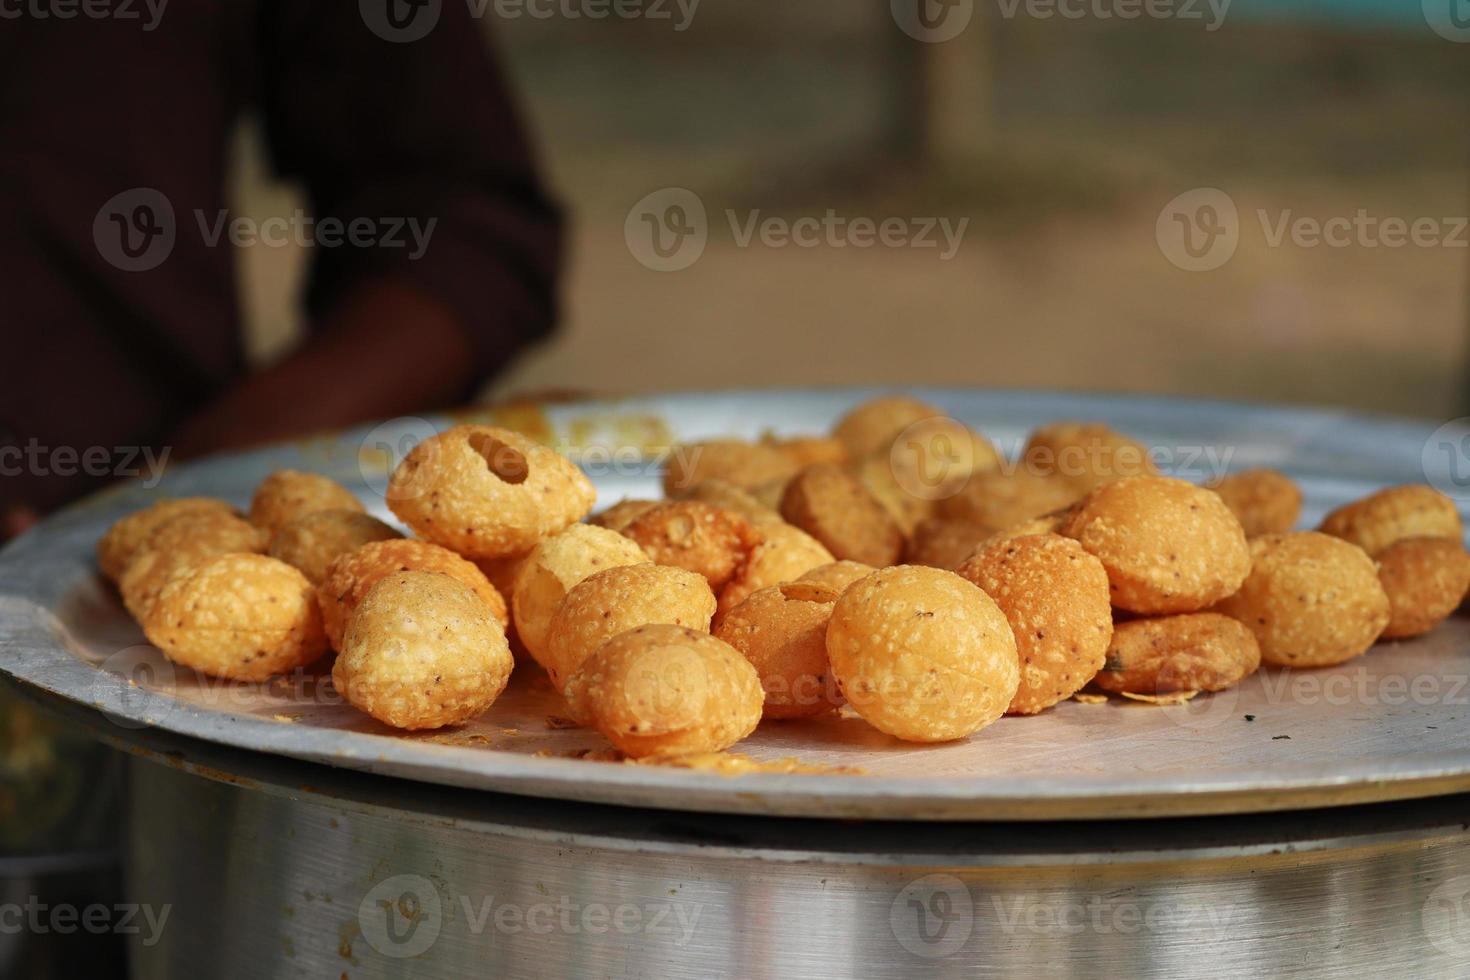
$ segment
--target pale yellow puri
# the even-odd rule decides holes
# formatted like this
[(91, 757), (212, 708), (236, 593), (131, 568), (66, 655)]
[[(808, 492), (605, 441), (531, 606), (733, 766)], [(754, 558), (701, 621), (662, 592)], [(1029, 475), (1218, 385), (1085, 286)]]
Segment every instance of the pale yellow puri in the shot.
[(257, 682), (310, 664), (322, 655), (327, 647), (312, 586), (298, 570), (278, 560), (258, 554), (227, 554), (208, 559), (169, 581), (150, 608), (143, 623), (147, 638), (174, 662), (214, 677)]
[(571, 588), (552, 616), (541, 663), (558, 691), (564, 689), (567, 680), (602, 643), (614, 636), (639, 626), (657, 624), (680, 626), (707, 632), (716, 608), (716, 599), (704, 576), (675, 567), (649, 563), (614, 567), (592, 574)]
[(1277, 471), (1268, 469), (1251, 469), (1227, 476), (1209, 485), (1210, 489), (1219, 495), (1241, 523), (1248, 538), (1270, 533), (1286, 533), (1294, 528), (1300, 516), (1303, 497), (1301, 489), (1292, 479)]
[(566, 691), (574, 716), (587, 719), (618, 749), (633, 758), (723, 751), (750, 734), (760, 722), (763, 695), (756, 669), (730, 645), (706, 633), (674, 625), (650, 624), (622, 632), (599, 646), (570, 678)]
[(1463, 532), (1461, 519), (1454, 501), (1431, 487), (1423, 485), (1404, 485), (1384, 489), (1330, 512), (1323, 520), (1320, 531), (1355, 544), (1371, 555), (1377, 554), (1398, 540), (1408, 537), (1439, 537), (1462, 542)]
[(1072, 696), (1090, 682), (1103, 665), (1113, 630), (1108, 578), (1101, 562), (1072, 540), (1052, 533), (1011, 538), (994, 544), (962, 564), (957, 573), (983, 590), (1001, 608), (1014, 633), (1020, 664), (1020, 685), (1006, 711), (1013, 714), (1034, 714)]
[(546, 660), (548, 635), (552, 617), (569, 590), (589, 576), (608, 568), (649, 562), (649, 558), (635, 542), (610, 529), (577, 523), (539, 543), (520, 564), (511, 593), (513, 618), (521, 640), (527, 650), (538, 662)]
[(559, 453), (509, 429), (480, 425), (459, 425), (420, 443), (409, 452), (391, 476), (386, 496), (390, 509), (422, 538), (442, 545), (466, 557), (476, 559), (504, 558), (524, 553), (542, 539), (583, 518), (590, 510), (596, 495), (591, 483), (577, 466)]
[(1225, 615), (1207, 612), (1138, 619), (1120, 623), (1115, 627), (1104, 667), (1093, 680), (1093, 685), (1108, 692), (1160, 695), (1183, 691), (1212, 692), (1230, 688), (1257, 670), (1261, 661), (1260, 649), (1254, 634), (1242, 623)]
[(1405, 638), (1427, 633), (1446, 619), (1460, 604), (1470, 584), (1470, 557), (1458, 541), (1434, 537), (1411, 537), (1398, 540), (1376, 555), (1379, 579), (1390, 601), (1390, 619), (1382, 634), (1382, 638)]
[(795, 580), (810, 570), (834, 562), (832, 554), (819, 542), (801, 530), (782, 521), (759, 528), (764, 540), (752, 550), (749, 559), (719, 594), (718, 616), (722, 616), (752, 593), (767, 587)]
[(187, 513), (210, 512), (239, 517), (238, 512), (226, 501), (214, 498), (195, 497), (191, 498), (175, 498), (158, 501), (147, 507), (130, 513), (113, 523), (98, 542), (97, 551), (98, 565), (104, 576), (114, 581), (119, 579), (132, 559), (155, 529), (170, 518)]
[(1012, 701), (1019, 686), (1019, 663), (1015, 638), (1002, 610), (985, 592), (953, 572), (917, 566), (895, 566), (880, 570), (849, 587), (836, 602), (826, 636), (831, 667), (843, 693), (861, 717), (885, 733), (908, 741), (937, 742), (962, 738), (999, 719)]
[(838, 592), (823, 585), (789, 582), (757, 590), (728, 612), (715, 628), (714, 635), (732, 645), (756, 667), (764, 693), (764, 718), (783, 719), (815, 716), (839, 707), (844, 700), (831, 673), (826, 646), (826, 631)]
[(408, 571), (438, 572), (454, 578), (473, 590), (503, 625), (509, 620), (506, 601), (476, 565), (443, 547), (427, 542), (411, 539), (391, 539), (371, 542), (339, 557), (330, 564), (317, 590), (325, 630), (332, 647), (340, 651), (349, 617), (371, 588), (389, 574)]
[(401, 534), (386, 523), (360, 511), (336, 509), (313, 511), (286, 523), (272, 537), (267, 553), (296, 567), (314, 584), (321, 582), (330, 564), (338, 557), (370, 542), (400, 538)]
[(262, 530), (227, 511), (211, 510), (193, 510), (170, 517), (157, 525), (132, 557), (118, 583), (120, 593), (129, 612), (141, 623), (151, 605), (172, 578), (209, 558), (229, 553), (258, 553), (264, 550), (267, 538)]
[(1260, 536), (1251, 542), (1252, 569), (1239, 591), (1217, 605), (1214, 610), (1239, 620), (1256, 635), (1263, 663), (1287, 667), (1320, 667), (1342, 663), (1366, 652), (1390, 621), (1390, 602), (1378, 578), (1376, 565), (1362, 549), (1346, 541), (1316, 532)]
[(256, 488), (249, 510), (249, 520), (272, 535), (286, 524), (309, 513), (326, 510), (347, 510), (361, 512), (366, 509), (354, 494), (338, 483), (323, 475), (289, 469), (272, 472)]
[(1114, 606), (1143, 615), (1199, 611), (1235, 592), (1250, 571), (1250, 552), (1242, 525), (1217, 494), (1181, 480), (1152, 476), (1124, 478), (1098, 487), (1077, 505), (1059, 529), (1101, 560), (1108, 573)]
[(514, 665), (502, 624), (479, 595), (459, 580), (434, 572), (409, 571), (390, 574), (374, 584), (354, 610), (332, 673), (334, 686), (353, 706), (389, 726), (408, 730), (433, 729), (465, 722), (483, 713), (504, 690)]

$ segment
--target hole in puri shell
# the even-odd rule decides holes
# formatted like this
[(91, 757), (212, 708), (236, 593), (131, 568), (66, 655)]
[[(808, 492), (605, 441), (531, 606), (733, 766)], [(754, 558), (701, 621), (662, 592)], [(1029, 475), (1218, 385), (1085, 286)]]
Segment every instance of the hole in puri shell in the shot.
[(469, 447), (483, 458), (490, 472), (504, 482), (511, 484), (521, 484), (527, 479), (529, 472), (529, 465), (525, 455), (513, 447), (490, 435), (482, 433), (476, 433), (469, 436)]

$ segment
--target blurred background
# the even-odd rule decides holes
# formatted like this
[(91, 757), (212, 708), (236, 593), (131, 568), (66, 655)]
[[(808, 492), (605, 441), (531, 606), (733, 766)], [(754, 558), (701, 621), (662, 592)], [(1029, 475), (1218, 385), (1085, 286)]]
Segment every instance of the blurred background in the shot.
[[(1178, 0), (1127, 21), (1128, 0), (960, 0), (946, 15), (965, 27), (940, 44), (914, 40), (899, 28), (902, 3), (821, 0), (678, 6), (670, 0), (663, 18), (535, 18), (517, 7), (481, 19), (499, 46), (556, 192), (571, 211), (561, 330), (492, 384), (492, 395), (563, 388), (604, 393), (713, 386), (879, 382), (1054, 387), (1324, 403), (1427, 416), (1454, 417), (1466, 405), (1467, 175), (1470, 5), (1458, 0), (1242, 0)], [(304, 249), (260, 246), (239, 250), (252, 356), (268, 360), (296, 336)], [(923, 219), (969, 220), (958, 249), (854, 245), (840, 236), (809, 247), (739, 238), (753, 216), (787, 222), (834, 211), (840, 219), (901, 217), (917, 235)], [(640, 263), (624, 234), (630, 208), (667, 187), (690, 189), (707, 209), (707, 248), (687, 269), (657, 272)], [(1172, 263), (1160, 238), (1160, 214), (1181, 195), (1186, 218), (1198, 217), (1192, 190), (1220, 189), (1238, 209), (1236, 249), (1219, 267), (1195, 272)], [(300, 205), (296, 190), (267, 180), (254, 130), (245, 129), (235, 185), (239, 211), (262, 218)], [(1338, 243), (1312, 241), (1312, 223), (1365, 215)], [(1394, 245), (1391, 221), (1433, 220), (1418, 240)]]

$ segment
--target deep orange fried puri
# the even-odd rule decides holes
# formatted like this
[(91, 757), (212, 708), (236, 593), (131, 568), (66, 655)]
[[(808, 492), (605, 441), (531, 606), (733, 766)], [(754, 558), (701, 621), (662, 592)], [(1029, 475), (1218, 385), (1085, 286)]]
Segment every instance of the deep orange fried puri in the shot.
[(798, 468), (786, 455), (770, 446), (730, 439), (721, 439), (675, 446), (668, 458), (663, 478), (664, 492), (673, 498), (679, 496), (706, 479), (720, 479), (745, 489), (750, 489), (769, 480), (787, 478)]
[(849, 560), (842, 560), (816, 567), (798, 577), (797, 582), (825, 585), (835, 590), (840, 594), (853, 584), (876, 571), (874, 567), (863, 563)]
[(1403, 485), (1384, 489), (1362, 499), (1337, 508), (1325, 517), (1320, 528), (1322, 532), (1353, 543), (1371, 555), (1376, 555), (1398, 540), (1408, 537), (1437, 537), (1463, 541), (1462, 523), (1454, 501), (1438, 491), (1426, 485)]
[(313, 588), (301, 572), (279, 560), (256, 554), (226, 554), (204, 560), (169, 580), (143, 619), (146, 636), (172, 661), (214, 677), (258, 682), (312, 663), (325, 652), (326, 645)]
[(568, 681), (566, 692), (573, 715), (590, 721), (617, 749), (634, 758), (723, 751), (754, 731), (761, 718), (763, 695), (756, 669), (730, 645), (706, 633), (662, 623), (633, 628), (603, 642)]
[(859, 459), (878, 453), (887, 453), (896, 437), (907, 427), (927, 419), (945, 416), (940, 409), (912, 397), (894, 395), (874, 398), (857, 405), (838, 420), (833, 429), (833, 436), (845, 445), (851, 458)]
[(463, 723), (483, 713), (503, 691), (514, 666), (502, 623), (477, 592), (457, 579), (437, 572), (409, 571), (390, 573), (374, 583), (351, 614), (332, 674), (334, 687), (355, 707), (385, 724), (404, 730), (423, 730)]
[(1390, 601), (1390, 620), (1380, 636), (1386, 639), (1406, 638), (1427, 633), (1441, 623), (1457, 608), (1470, 585), (1470, 557), (1459, 542), (1447, 538), (1427, 537), (1401, 538), (1376, 555), (1379, 579)]
[(333, 648), (340, 651), (348, 620), (367, 592), (387, 575), (408, 571), (435, 572), (450, 576), (467, 586), (484, 601), (502, 626), (509, 620), (506, 601), (474, 564), (451, 551), (433, 543), (411, 539), (393, 539), (369, 543), (338, 557), (330, 564), (318, 590), (325, 631)]
[(900, 559), (904, 537), (891, 515), (857, 479), (840, 467), (821, 464), (807, 468), (793, 478), (783, 494), (780, 511), (786, 520), (810, 534), (838, 559), (850, 559), (878, 567), (891, 565)]
[(260, 553), (266, 546), (266, 534), (261, 529), (229, 512), (214, 510), (196, 510), (175, 515), (158, 524), (132, 557), (118, 583), (120, 593), (129, 612), (141, 623), (151, 605), (172, 578), (207, 559), (226, 554)]
[(526, 648), (538, 661), (545, 658), (551, 618), (569, 590), (587, 577), (607, 568), (648, 562), (649, 558), (636, 542), (612, 530), (585, 524), (574, 524), (541, 542), (521, 563), (511, 591), (514, 623)]
[(624, 499), (589, 517), (589, 523), (621, 533), (635, 518), (660, 505), (660, 501), (640, 499)]
[(1209, 485), (1209, 489), (1219, 494), (1240, 522), (1248, 538), (1270, 533), (1285, 533), (1291, 531), (1300, 516), (1302, 504), (1302, 491), (1294, 481), (1278, 471), (1266, 469), (1252, 469), (1229, 475)]
[(953, 570), (975, 553), (980, 544), (992, 535), (989, 527), (965, 520), (931, 518), (918, 525), (908, 542), (904, 558), (905, 563), (928, 566)]
[(1023, 467), (1037, 475), (1054, 476), (1085, 492), (1117, 479), (1158, 474), (1147, 447), (1102, 423), (1062, 421), (1040, 427), (1031, 434), (1022, 454)]
[(1242, 526), (1217, 494), (1178, 479), (1146, 476), (1126, 478), (1099, 486), (1072, 511), (1060, 530), (1101, 560), (1109, 575), (1113, 605), (1141, 615), (1199, 611), (1235, 592), (1250, 571), (1250, 553)]
[(1372, 560), (1361, 548), (1341, 539), (1315, 532), (1260, 536), (1250, 541), (1251, 570), (1242, 587), (1213, 610), (1237, 619), (1256, 635), (1263, 663), (1287, 667), (1320, 667), (1342, 663), (1366, 652), (1390, 621), (1390, 604)]
[(1034, 714), (1070, 697), (1085, 686), (1102, 667), (1113, 629), (1107, 574), (1100, 561), (1074, 541), (1053, 533), (1012, 538), (992, 545), (959, 566), (958, 573), (990, 596), (1005, 614), (1015, 636), (1020, 662), (1020, 684), (1006, 711), (1012, 714)]
[(725, 480), (710, 478), (702, 481), (678, 498), (701, 502), (737, 513), (757, 528), (774, 523), (784, 523), (776, 510), (760, 501), (749, 491)]
[(998, 531), (1065, 508), (1075, 503), (1083, 495), (1074, 484), (1056, 477), (1038, 475), (1023, 467), (1008, 471), (979, 472), (955, 495), (936, 502), (936, 515), (950, 519), (969, 521)]
[(543, 654), (538, 659), (559, 691), (564, 689), (567, 680), (599, 646), (612, 637), (639, 626), (663, 623), (707, 632), (716, 608), (716, 599), (704, 576), (676, 567), (647, 563), (610, 568), (588, 576), (569, 590), (552, 617)]
[(543, 538), (583, 518), (596, 500), (593, 485), (573, 462), (553, 450), (511, 430), (483, 425), (459, 425), (416, 445), (393, 472), (387, 491), (389, 509), (422, 537), (474, 560), (501, 558), (525, 553)]
[(754, 591), (724, 616), (713, 633), (736, 649), (756, 667), (764, 693), (764, 718), (783, 719), (814, 716), (839, 707), (843, 699), (830, 670), (826, 646), (826, 630), (838, 592), (824, 585), (789, 582)]
[(1187, 691), (1210, 692), (1231, 688), (1258, 669), (1262, 656), (1255, 636), (1245, 625), (1228, 616), (1214, 613), (1196, 613), (1126, 621), (1116, 625), (1103, 669), (1094, 678), (1093, 685), (1107, 692), (1158, 695)]
[(751, 551), (750, 558), (720, 592), (720, 603), (717, 618), (741, 603), (751, 593), (770, 586), (793, 581), (812, 569), (832, 562), (832, 553), (822, 546), (821, 542), (804, 531), (783, 521), (761, 527), (764, 540)]
[(638, 545), (654, 563), (688, 569), (704, 576), (714, 591), (722, 589), (748, 561), (752, 551), (762, 540), (761, 535), (738, 513), (695, 501), (679, 500), (661, 504), (637, 517), (621, 532)]
[(287, 469), (275, 471), (265, 478), (256, 488), (249, 510), (249, 520), (272, 535), (289, 522), (313, 512), (327, 510), (345, 510), (361, 512), (366, 509), (354, 494), (338, 483), (323, 475)]
[(400, 533), (385, 523), (365, 513), (352, 510), (320, 510), (307, 513), (282, 525), (271, 539), (267, 553), (301, 570), (314, 585), (325, 577), (327, 567), (339, 556), (370, 542), (403, 537)]
[(131, 560), (142, 547), (151, 533), (166, 520), (186, 513), (211, 512), (238, 517), (239, 513), (226, 501), (214, 498), (193, 497), (161, 500), (147, 507), (128, 514), (113, 523), (98, 542), (97, 557), (99, 568), (107, 578), (117, 582)]
[(883, 732), (908, 741), (933, 742), (962, 738), (1000, 718), (1019, 689), (1019, 666), (1015, 638), (1003, 612), (985, 592), (953, 572), (919, 566), (896, 566), (879, 570), (849, 587), (835, 603), (826, 638), (832, 670), (845, 697), (861, 717)]

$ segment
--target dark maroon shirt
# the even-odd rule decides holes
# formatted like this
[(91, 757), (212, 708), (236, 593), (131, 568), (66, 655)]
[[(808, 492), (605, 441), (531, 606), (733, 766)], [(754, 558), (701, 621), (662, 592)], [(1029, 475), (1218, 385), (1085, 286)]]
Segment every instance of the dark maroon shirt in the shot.
[[(259, 115), (277, 171), (306, 187), (313, 219), (373, 220), (372, 244), (310, 248), (309, 307), (316, 313), (364, 279), (393, 275), (415, 283), (452, 309), (474, 340), (487, 374), (509, 349), (541, 336), (552, 325), (559, 244), (559, 215), (540, 184), (531, 153), (482, 28), (464, 3), (443, 0), (432, 30), (412, 41), (386, 39), (373, 4), (393, 5), (397, 26), (419, 7), (393, 0), (170, 0), (156, 19), (145, 0), (110, 0), (135, 18), (75, 16), (37, 18), (32, 3), (0, 7), (0, 318), (4, 371), (0, 384), (0, 444), (110, 448), (153, 443), (245, 370), (232, 246), (208, 241), (222, 209), (231, 138), (241, 117)], [(20, 474), (8, 466), (0, 480), (0, 505), (53, 506), (97, 481)], [(433, 230), (418, 258), (409, 218)], [(395, 222), (403, 246), (389, 247)]]

